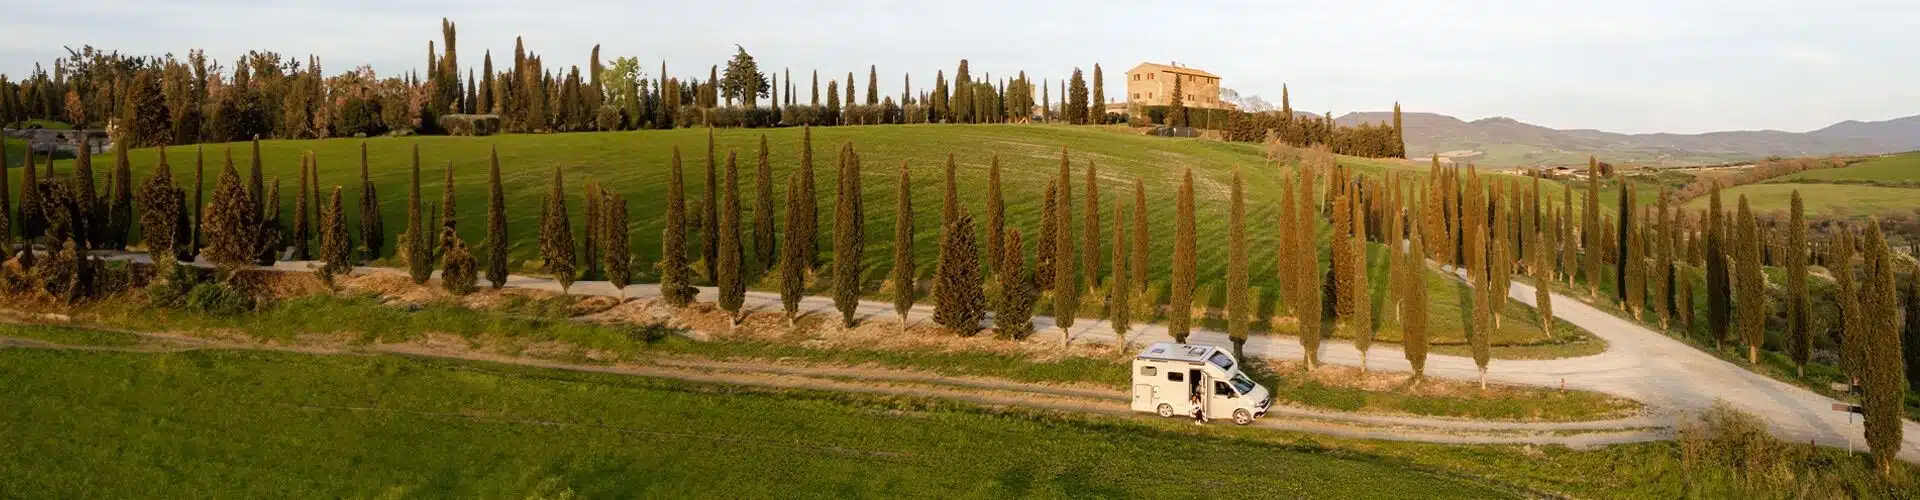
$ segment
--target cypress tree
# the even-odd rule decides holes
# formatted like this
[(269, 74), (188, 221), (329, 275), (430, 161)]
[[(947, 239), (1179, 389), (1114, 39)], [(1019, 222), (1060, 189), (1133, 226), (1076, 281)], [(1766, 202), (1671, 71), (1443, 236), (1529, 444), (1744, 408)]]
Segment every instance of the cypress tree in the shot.
[[(259, 137), (256, 133), (250, 141), (251, 155), (249, 163), (248, 186), (248, 193), (256, 206), (261, 206), (264, 202), (264, 176), (262, 168), (262, 159), (259, 144)], [(416, 157), (417, 155), (417, 144), (416, 146)]]
[(191, 241), (190, 251), (184, 260), (191, 260), (196, 258), (204, 244), (204, 237), (203, 232), (205, 203), (203, 198), (204, 192), (203, 186), (204, 168), (204, 146), (196, 146), (196, 158), (194, 182), (194, 194), (192, 202)]
[(1567, 284), (1570, 288), (1575, 285), (1575, 276), (1578, 270), (1576, 259), (1579, 254), (1579, 241), (1575, 236), (1575, 228), (1572, 217), (1572, 182), (1563, 184), (1563, 206), (1559, 216), (1561, 255), (1561, 266)]
[[(294, 260), (299, 261), (312, 260), (309, 243), (312, 237), (312, 215), (309, 210), (310, 194), (309, 174), (312, 168), (313, 155), (309, 152), (301, 157), (300, 177), (297, 183), (292, 241), (294, 252)], [(152, 230), (143, 220), (142, 227), (144, 233)]]
[(1708, 331), (1718, 349), (1723, 341), (1727, 340), (1730, 334), (1731, 297), (1727, 253), (1724, 249), (1724, 224), (1721, 206), (1719, 189), (1716, 185), (1710, 192), (1710, 204), (1706, 238), (1706, 282), (1708, 314)]
[(1676, 299), (1675, 310), (1678, 322), (1684, 335), (1691, 338), (1694, 322), (1693, 291), (1691, 278), (1683, 277), (1675, 281), (1675, 291)]
[(1640, 304), (1631, 302), (1629, 288), (1640, 285), (1629, 279), (1629, 263), (1636, 255), (1633, 250), (1630, 236), (1635, 226), (1632, 216), (1633, 195), (1624, 176), (1619, 180), (1618, 213), (1616, 218), (1619, 222), (1619, 231), (1617, 235), (1617, 245), (1619, 258), (1615, 259), (1615, 276), (1616, 280), (1615, 295), (1616, 300), (1629, 304), (1628, 308), (1638, 320)]
[(102, 238), (106, 247), (117, 250), (124, 250), (127, 245), (130, 231), (134, 221), (132, 175), (128, 152), (131, 144), (118, 144), (116, 148), (116, 164), (110, 176), (109, 192), (107, 196), (104, 229), (106, 237)]
[(1366, 238), (1366, 217), (1361, 213), (1352, 218), (1353, 226), (1349, 235), (1351, 252), (1349, 255), (1352, 260), (1347, 270), (1352, 274), (1345, 303), (1352, 304), (1352, 316), (1346, 319), (1349, 327), (1353, 329), (1355, 347), (1361, 352), (1361, 368), (1363, 375), (1366, 369), (1366, 354), (1373, 339), (1372, 306), (1370, 297), (1369, 268)]
[[(811, 140), (811, 125), (803, 127), (802, 153), (799, 174), (799, 219), (789, 227), (797, 233), (790, 241), (802, 245), (803, 265), (810, 272), (818, 261), (818, 204), (815, 187), (815, 173)], [(815, 106), (818, 102), (816, 90)]]
[(1668, 328), (1672, 306), (1672, 282), (1673, 276), (1671, 234), (1676, 230), (1670, 218), (1667, 190), (1662, 186), (1657, 203), (1657, 219), (1651, 222), (1655, 227), (1652, 245), (1653, 257), (1653, 266), (1650, 278), (1653, 288), (1653, 299), (1656, 316), (1662, 329)]
[(1747, 344), (1750, 364), (1758, 364), (1758, 351), (1764, 341), (1765, 323), (1767, 308), (1765, 293), (1765, 277), (1762, 271), (1760, 243), (1757, 226), (1745, 196), (1741, 195), (1739, 202), (1736, 235), (1735, 267), (1737, 327), (1742, 333)]
[(564, 184), (560, 168), (556, 166), (553, 171), (553, 178), (551, 188), (544, 201), (545, 207), (542, 213), (540, 242), (545, 268), (560, 283), (563, 294), (567, 293), (576, 276), (575, 264), (574, 243), (566, 205)]
[(786, 319), (790, 328), (794, 326), (800, 300), (805, 291), (806, 281), (807, 252), (814, 246), (810, 242), (801, 242), (801, 232), (797, 229), (806, 211), (802, 204), (800, 191), (802, 172), (796, 172), (790, 175), (787, 185), (786, 210), (783, 225), (786, 229), (783, 234), (786, 239), (780, 249), (782, 253), (781, 266), (781, 297)]
[(423, 202), (420, 191), (420, 172), (418, 150), (417, 144), (413, 151), (413, 160), (410, 171), (411, 175), (408, 190), (407, 224), (404, 235), (407, 261), (411, 278), (415, 284), (425, 284), (431, 276), (433, 264), (432, 250), (429, 241), (424, 234), (421, 209)]
[(1276, 279), (1279, 283), (1283, 301), (1275, 310), (1278, 315), (1294, 315), (1300, 299), (1297, 278), (1302, 244), (1296, 237), (1299, 233), (1294, 226), (1294, 208), (1297, 204), (1295, 195), (1294, 178), (1283, 177), (1281, 181), (1281, 193), (1275, 226), (1278, 234), (1276, 250)]
[(960, 214), (959, 203), (957, 196), (956, 175), (956, 167), (954, 155), (949, 153), (945, 164), (944, 175), (944, 189), (942, 225), (943, 231), (957, 219)]
[(1801, 195), (1797, 189), (1791, 193), (1787, 241), (1784, 251), (1786, 256), (1785, 290), (1786, 288), (1788, 335), (1790, 346), (1790, 356), (1796, 364), (1797, 374), (1803, 377), (1805, 364), (1810, 360), (1813, 341), (1811, 314), (1811, 303), (1807, 288), (1808, 242)]
[(1542, 331), (1548, 338), (1552, 338), (1554, 320), (1550, 289), (1552, 281), (1552, 265), (1553, 231), (1543, 231), (1532, 233), (1533, 262), (1529, 267), (1534, 280), (1535, 296), (1535, 306)]
[(383, 248), (385, 235), (375, 186), (370, 179), (366, 144), (362, 142), (360, 150), (360, 174), (362, 186), (360, 203), (359, 226), (364, 252), (363, 259), (370, 261), (378, 259)]
[(727, 160), (721, 194), (723, 198), (718, 237), (718, 291), (720, 308), (730, 314), (730, 326), (737, 326), (743, 317), (742, 307), (746, 286), (742, 263), (744, 251), (740, 236), (742, 210), (738, 190), (738, 180), (737, 155), (730, 150)]
[(1086, 171), (1085, 184), (1086, 198), (1084, 220), (1084, 246), (1081, 250), (1082, 264), (1085, 274), (1085, 290), (1097, 289), (1102, 266), (1101, 259), (1100, 211), (1097, 166), (1094, 162), (1089, 161)]
[(708, 127), (707, 142), (707, 155), (703, 201), (700, 225), (702, 261), (706, 272), (705, 277), (709, 280), (716, 280), (718, 271), (718, 212), (719, 208), (718, 181), (715, 147), (714, 131), (712, 127)]
[[(85, 138), (78, 149), (73, 170), (68, 182), (68, 189), (73, 195), (75, 208), (71, 222), (71, 233), (81, 249), (88, 248), (98, 228), (93, 222), (98, 213), (94, 208), (97, 194), (94, 188), (94, 175), (91, 168), (91, 138)], [(49, 178), (52, 177), (52, 162), (49, 158), (48, 165)], [(257, 213), (254, 219), (248, 220), (257, 220)], [(52, 244), (48, 251), (52, 251)]]
[(1588, 172), (1588, 184), (1586, 208), (1581, 229), (1584, 245), (1584, 271), (1587, 282), (1588, 295), (1597, 297), (1600, 281), (1601, 249), (1605, 240), (1601, 228), (1599, 211), (1598, 192), (1600, 188), (1600, 169), (1596, 158), (1590, 156), (1590, 164)]
[(1001, 188), (1001, 172), (999, 156), (995, 154), (992, 158), (989, 173), (987, 200), (987, 255), (989, 267), (997, 271), (1004, 264), (1005, 238), (1005, 204)]
[(1861, 330), (1848, 330), (1848, 335), (1862, 337), (1863, 370), (1859, 371), (1864, 409), (1865, 435), (1875, 462), (1884, 476), (1890, 474), (1898, 460), (1896, 456), (1901, 446), (1905, 411), (1904, 406), (1906, 388), (1902, 380), (1905, 369), (1898, 329), (1898, 300), (1895, 285), (1896, 264), (1884, 238), (1879, 221), (1875, 218), (1869, 220), (1864, 249), (1865, 263), (1861, 291)]
[(1620, 261), (1627, 263), (1626, 271), (1621, 283), (1626, 297), (1624, 301), (1627, 310), (1636, 320), (1640, 320), (1645, 306), (1646, 274), (1646, 259), (1644, 253), (1644, 228), (1622, 226), (1621, 231), (1626, 237), (1627, 244), (1622, 246)]
[[(1226, 280), (1228, 332), (1234, 348), (1236, 358), (1243, 358), (1243, 348), (1247, 340), (1250, 317), (1248, 291), (1248, 263), (1245, 218), (1244, 185), (1240, 171), (1236, 167), (1230, 188), (1229, 217), (1228, 223), (1229, 255)], [(1116, 283), (1114, 288), (1125, 288)]]
[(632, 258), (629, 243), (629, 218), (626, 199), (617, 193), (605, 193), (602, 200), (603, 206), (601, 210), (603, 218), (601, 242), (605, 245), (602, 254), (605, 271), (611, 284), (619, 290), (622, 298), (626, 297), (626, 287), (631, 283), (632, 271)]
[(1054, 300), (1052, 313), (1056, 324), (1062, 331), (1062, 344), (1066, 345), (1071, 340), (1070, 329), (1074, 323), (1079, 304), (1079, 280), (1075, 262), (1076, 250), (1071, 228), (1072, 212), (1070, 167), (1066, 149), (1063, 145), (1061, 162), (1057, 181), (1060, 185), (1058, 202), (1055, 206), (1056, 218), (1054, 250)]
[(1049, 182), (1043, 200), (1040, 229), (1036, 242), (1035, 267), (1033, 271), (1034, 291), (1039, 292), (1053, 289), (1056, 234), (1058, 222), (1057, 217), (1058, 192), (1059, 184), (1057, 179)]
[(1920, 386), (1920, 280), (1910, 279), (1904, 291), (1904, 323), (1902, 327), (1901, 341), (1906, 380), (1909, 387)]
[(1840, 316), (1841, 370), (1857, 379), (1862, 376), (1864, 339), (1858, 332), (1864, 331), (1864, 322), (1859, 293), (1860, 289), (1855, 279), (1854, 265), (1855, 247), (1853, 229), (1843, 225), (1835, 231), (1829, 246), (1829, 254), (1826, 258), (1827, 266), (1835, 281), (1833, 296)]
[(1025, 274), (1021, 232), (1017, 228), (1009, 230), (1006, 236), (1006, 247), (1003, 253), (1004, 265), (996, 269), (1002, 297), (994, 317), (995, 330), (998, 336), (1016, 339), (1024, 339), (1032, 333), (1031, 317), (1037, 292)]
[(1127, 264), (1125, 215), (1120, 202), (1116, 199), (1113, 212), (1114, 238), (1111, 249), (1113, 266), (1112, 275), (1108, 287), (1109, 295), (1108, 299), (1109, 321), (1116, 333), (1118, 347), (1124, 351), (1128, 346), (1125, 336), (1131, 325), (1132, 311), (1131, 307), (1133, 283), (1129, 275), (1129, 268)]
[[(1424, 379), (1424, 366), (1429, 345), (1427, 326), (1429, 310), (1428, 289), (1425, 285), (1427, 270), (1423, 260), (1424, 250), (1423, 238), (1419, 231), (1414, 231), (1406, 259), (1408, 264), (1406, 270), (1407, 280), (1411, 285), (1406, 287), (1407, 295), (1401, 323), (1403, 342), (1403, 353), (1410, 364), (1416, 380)], [(1392, 251), (1399, 251), (1396, 247)]]
[(834, 301), (837, 308), (841, 313), (844, 327), (855, 326), (855, 314), (858, 306), (862, 259), (864, 252), (864, 216), (859, 159), (851, 143), (844, 143), (840, 151), (840, 167), (835, 215), (833, 279)]
[(1356, 260), (1353, 255), (1355, 248), (1351, 236), (1354, 226), (1352, 190), (1349, 184), (1341, 184), (1336, 193), (1328, 193), (1335, 198), (1332, 221), (1333, 229), (1330, 267), (1332, 271), (1333, 294), (1335, 317), (1343, 324), (1350, 324), (1353, 317), (1357, 314), (1354, 299), (1354, 274), (1351, 267)]
[(1313, 172), (1309, 169), (1302, 169), (1297, 180), (1297, 205), (1293, 208), (1294, 216), (1292, 227), (1298, 234), (1287, 236), (1295, 238), (1301, 254), (1296, 257), (1297, 273), (1295, 277), (1298, 302), (1294, 309), (1299, 317), (1300, 342), (1304, 352), (1305, 368), (1310, 372), (1318, 363), (1318, 350), (1321, 342), (1323, 303), (1323, 289), (1322, 276), (1319, 266), (1319, 246), (1314, 208), (1316, 204), (1313, 189)]
[[(1131, 265), (1129, 276), (1134, 280), (1133, 285), (1138, 289), (1144, 291), (1148, 283), (1147, 268), (1149, 237), (1146, 204), (1146, 194), (1143, 181), (1136, 177), (1134, 184), (1134, 191), (1132, 248), (1130, 253)], [(1149, 311), (1134, 311), (1144, 318), (1150, 316)]]
[(934, 289), (936, 299), (935, 322), (963, 336), (970, 336), (978, 332), (980, 322), (985, 318), (985, 301), (972, 219), (970, 215), (963, 213), (943, 232), (940, 258), (936, 270), (937, 280)]
[(768, 140), (765, 134), (761, 134), (754, 183), (755, 192), (753, 241), (756, 269), (771, 268), (776, 257), (774, 226), (775, 222), (773, 178), (769, 159)]
[(276, 250), (283, 248), (281, 239), (283, 232), (280, 221), (278, 208), (281, 200), (279, 196), (279, 179), (275, 177), (269, 189), (264, 205), (269, 208), (264, 209), (260, 220), (261, 226), (256, 233), (257, 242), (255, 264), (265, 266), (270, 266), (276, 261)]
[(208, 244), (205, 253), (208, 260), (230, 271), (253, 262), (256, 252), (259, 210), (254, 205), (229, 157), (229, 161), (216, 183), (212, 200), (207, 209), (207, 218), (203, 223)]
[(586, 183), (583, 199), (584, 222), (582, 230), (581, 261), (585, 268), (581, 279), (596, 280), (601, 276), (601, 261), (599, 253), (602, 221), (599, 201), (604, 193), (597, 182), (591, 181)]
[[(33, 241), (45, 233), (46, 227), (46, 216), (39, 190), (39, 182), (33, 155), (30, 148), (24, 155), (25, 161), (23, 174), (20, 183), (19, 224), (23, 243), (21, 251), (25, 261), (31, 261)], [(196, 196), (196, 204), (200, 201)]]
[(907, 317), (915, 300), (915, 289), (914, 282), (916, 267), (914, 260), (914, 234), (913, 219), (914, 215), (911, 198), (911, 183), (909, 165), (903, 160), (900, 168), (896, 196), (893, 267), (891, 277), (892, 291), (895, 309), (900, 317), (902, 330), (907, 326)]
[[(4, 139), (0, 141), (0, 258), (12, 252), (14, 213), (8, 183), (8, 157)], [(9, 111), (7, 102), (9, 98), (4, 92), (0, 92), (0, 116), (7, 115)], [(30, 147), (24, 156), (30, 159), (32, 155)], [(0, 117), (0, 121), (11, 121), (4, 117)], [(161, 160), (164, 164), (164, 154)]]
[[(177, 230), (174, 226), (179, 220), (178, 208), (183, 204), (179, 198), (182, 193), (174, 184), (163, 147), (159, 161), (152, 174), (143, 185), (140, 192), (140, 203), (144, 208), (140, 213), (141, 219), (140, 224), (145, 242), (154, 263), (164, 268), (173, 264)], [(4, 225), (8, 214), (0, 208), (0, 225)], [(0, 177), (0, 185), (5, 185), (5, 180)]]
[(351, 253), (352, 244), (346, 227), (344, 210), (343, 189), (338, 186), (334, 186), (326, 211), (320, 215), (320, 252), (318, 257), (325, 263), (316, 271), (325, 282), (331, 283), (333, 276), (346, 273), (352, 270)]
[[(453, 162), (449, 161), (444, 171), (443, 190), (440, 205), (441, 211), (439, 228), (434, 236), (438, 250), (434, 251), (436, 256), (447, 252), (446, 247), (456, 241), (461, 241), (464, 245), (457, 232), (457, 215), (454, 184), (454, 171)], [(472, 249), (467, 249), (470, 257)]]
[(498, 156), (496, 148), (490, 148), (488, 224), (488, 266), (486, 274), (492, 288), (496, 290), (501, 289), (506, 283), (508, 275), (509, 244), (506, 218), (504, 213), (506, 209)]
[(1178, 193), (1175, 224), (1176, 230), (1172, 268), (1172, 284), (1167, 315), (1169, 332), (1178, 343), (1185, 343), (1190, 333), (1190, 314), (1187, 309), (1196, 280), (1196, 238), (1193, 181), (1192, 171), (1189, 167), (1183, 174), (1182, 184)]

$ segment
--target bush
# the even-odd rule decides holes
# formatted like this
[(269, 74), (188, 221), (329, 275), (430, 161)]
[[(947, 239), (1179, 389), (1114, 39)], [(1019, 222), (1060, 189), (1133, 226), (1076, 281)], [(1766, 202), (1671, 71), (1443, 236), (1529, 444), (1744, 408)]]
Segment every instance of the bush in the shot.
[(449, 114), (438, 117), (438, 124), (448, 135), (463, 136), (488, 136), (500, 132), (500, 117), (496, 115)]
[(350, 137), (360, 135), (369, 136), (377, 136), (386, 132), (385, 128), (380, 121), (380, 112), (378, 101), (356, 98), (347, 98), (339, 108), (339, 112), (334, 120), (333, 127), (339, 135)]
[(195, 284), (187, 294), (184, 303), (185, 308), (190, 311), (213, 316), (235, 316), (249, 311), (255, 307), (255, 300), (244, 292), (228, 284), (216, 282), (203, 282)]
[(785, 107), (785, 113), (784, 124), (788, 126), (811, 125), (818, 125), (821, 113), (821, 109), (808, 105), (793, 105)]
[(610, 131), (619, 130), (624, 120), (620, 109), (610, 105), (603, 105), (595, 112), (595, 123), (597, 130), (604, 131)]
[(840, 123), (846, 125), (862, 125), (881, 124), (886, 116), (884, 107), (879, 105), (852, 105), (843, 108), (843, 118)]

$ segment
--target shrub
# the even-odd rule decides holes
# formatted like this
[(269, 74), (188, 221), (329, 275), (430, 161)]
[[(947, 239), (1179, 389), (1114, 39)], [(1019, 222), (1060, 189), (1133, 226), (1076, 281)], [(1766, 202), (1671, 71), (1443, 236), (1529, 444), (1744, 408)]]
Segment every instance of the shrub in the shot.
[(442, 277), (442, 285), (447, 291), (456, 295), (465, 295), (475, 290), (477, 281), (477, 261), (462, 239), (454, 238), (450, 242), (444, 258)]
[[(452, 114), (440, 116), (437, 121), (439, 126), (449, 135), (460, 136), (489, 136), (498, 133), (501, 129), (501, 120), (499, 116), (489, 114), (483, 115)], [(618, 116), (616, 111), (615, 118), (617, 123)]]
[(608, 131), (619, 130), (622, 124), (623, 120), (620, 108), (610, 105), (604, 105), (596, 110), (594, 118), (597, 130)]
[(234, 316), (250, 311), (255, 307), (255, 300), (244, 292), (228, 284), (221, 282), (201, 282), (194, 285), (185, 297), (184, 304), (185, 308), (190, 311), (213, 316)]

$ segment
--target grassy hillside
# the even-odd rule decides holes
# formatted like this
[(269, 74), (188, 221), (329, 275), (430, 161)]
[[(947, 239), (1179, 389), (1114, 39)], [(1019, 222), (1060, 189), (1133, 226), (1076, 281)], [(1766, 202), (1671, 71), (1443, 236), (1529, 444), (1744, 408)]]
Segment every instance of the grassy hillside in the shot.
[(1406, 464), (1406, 459), (1187, 433), (1179, 421), (1141, 422), (989, 411), (943, 403), (705, 386), (631, 377), (400, 358), (225, 352), (138, 354), (0, 350), (0, 376), (9, 381), (9, 403), (0, 407), (1, 437), (0, 496), (11, 497), (533, 498), (682, 497), (764, 498), (806, 494), (837, 497), (1015, 497), (1019, 496), (1198, 497), (1229, 491), (1261, 497), (1420, 498), (1503, 498), (1517, 495), (1483, 479)]
[(1785, 177), (1775, 182), (1869, 182), (1915, 184), (1920, 184), (1920, 151), (1872, 159), (1840, 168), (1819, 169), (1802, 172)]
[[(1844, 184), (1753, 184), (1726, 189), (1722, 192), (1723, 207), (1730, 212), (1736, 209), (1739, 196), (1746, 196), (1752, 209), (1757, 214), (1779, 210), (1783, 215), (1790, 205), (1791, 192), (1800, 190), (1806, 212), (1811, 215), (1823, 215), (1843, 213), (1858, 217), (1873, 215), (1890, 210), (1908, 210), (1920, 205), (1920, 189)], [(1688, 202), (1687, 207), (1696, 210), (1707, 206), (1710, 199), (1703, 197)]]
[[(824, 260), (830, 249), (838, 147), (851, 142), (860, 159), (867, 217), (866, 284), (874, 291), (890, 272), (897, 170), (904, 161), (914, 176), (916, 247), (921, 276), (929, 276), (935, 267), (944, 162), (950, 152), (956, 158), (958, 191), (965, 210), (984, 216), (988, 166), (995, 155), (1001, 159), (1009, 225), (1027, 233), (1031, 255), (1046, 184), (1057, 175), (1063, 145), (1072, 161), (1075, 240), (1083, 240), (1084, 169), (1090, 163), (1098, 165), (1103, 227), (1110, 232), (1115, 202), (1132, 203), (1132, 182), (1139, 178), (1147, 188), (1151, 241), (1150, 277), (1165, 288), (1173, 250), (1174, 196), (1185, 168), (1194, 169), (1198, 212), (1200, 286), (1220, 291), (1212, 304), (1224, 305), (1227, 192), (1233, 171), (1239, 168), (1247, 184), (1252, 287), (1276, 291), (1275, 258), (1280, 170), (1266, 161), (1259, 145), (1151, 137), (1100, 128), (1016, 125), (896, 125), (814, 128), (813, 147), (823, 233), (818, 243)], [(460, 236), (477, 245), (484, 239), (488, 150), (498, 148), (507, 203), (511, 260), (514, 268), (538, 273), (537, 216), (557, 168), (565, 180), (576, 228), (584, 222), (580, 196), (589, 180), (621, 193), (630, 200), (632, 249), (643, 281), (652, 281), (651, 265), (659, 258), (669, 161), (676, 146), (681, 150), (690, 204), (702, 197), (708, 130), (680, 130), (483, 137), (424, 137), (261, 142), (264, 172), (283, 180), (283, 220), (290, 223), (299, 154), (309, 150), (318, 155), (323, 185), (344, 185), (348, 213), (357, 213), (359, 148), (366, 145), (371, 180), (377, 185), (386, 229), (396, 233), (405, 227), (405, 202), (412, 146), (420, 146), (424, 199), (436, 204), (445, 167), (454, 168)], [(783, 208), (785, 180), (800, 164), (803, 129), (715, 130), (716, 162), (723, 168), (728, 152), (739, 154), (744, 216), (751, 222), (753, 168), (761, 135), (767, 137), (775, 183), (776, 211)], [(1544, 340), (1526, 308), (1515, 306), (1495, 340), (1497, 344), (1538, 343)], [(246, 143), (205, 146), (208, 193), (229, 152), (243, 175), (252, 154)], [(1425, 172), (1424, 164), (1343, 157), (1339, 161), (1361, 172)], [(1461, 342), (1465, 337), (1458, 317), (1435, 311), (1434, 342)], [(196, 150), (173, 147), (167, 156), (180, 182), (191, 182)], [(139, 179), (157, 162), (158, 149), (140, 149), (130, 155)], [(1435, 301), (1458, 301), (1463, 288), (1441, 284), (1434, 291)], [(113, 157), (96, 158), (96, 174), (105, 176)], [(1109, 232), (1098, 250), (1104, 264), (1111, 252)], [(71, 170), (71, 160), (55, 162), (62, 176)], [(1384, 273), (1373, 281), (1384, 295)], [(388, 236), (390, 256), (397, 236)]]

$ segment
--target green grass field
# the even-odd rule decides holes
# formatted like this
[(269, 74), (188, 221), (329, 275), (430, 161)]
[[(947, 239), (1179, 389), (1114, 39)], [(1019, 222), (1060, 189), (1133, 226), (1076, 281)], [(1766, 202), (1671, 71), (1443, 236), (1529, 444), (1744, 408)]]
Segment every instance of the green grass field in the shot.
[(526, 498), (715, 496), (727, 498), (820, 497), (1200, 497), (1226, 492), (1262, 497), (1419, 498), (1499, 498), (1519, 495), (1487, 480), (1407, 465), (1403, 460), (1187, 432), (1180, 422), (1098, 419), (983, 410), (947, 403), (705, 386), (619, 376), (389, 357), (318, 357), (296, 354), (217, 352), (126, 354), (0, 350), (0, 376), (8, 380), (8, 404), (0, 406), (0, 445), (9, 450), (0, 461), (0, 497), (522, 497)]
[[(988, 165), (996, 153), (1001, 159), (1009, 225), (1030, 235), (1037, 231), (1045, 185), (1057, 175), (1063, 145), (1073, 161), (1076, 242), (1083, 239), (1084, 170), (1089, 161), (1099, 165), (1103, 227), (1110, 231), (1113, 203), (1132, 203), (1132, 180), (1141, 179), (1147, 187), (1151, 241), (1150, 277), (1164, 288), (1171, 262), (1175, 194), (1185, 167), (1195, 170), (1201, 286), (1219, 289), (1225, 284), (1227, 191), (1234, 169), (1240, 169), (1247, 185), (1251, 287), (1278, 290), (1273, 258), (1278, 236), (1273, 230), (1282, 174), (1255, 144), (1150, 137), (1095, 127), (1008, 125), (826, 127), (814, 130), (815, 169), (823, 231), (818, 244), (825, 259), (829, 251), (838, 146), (851, 141), (861, 159), (867, 226), (865, 287), (876, 292), (890, 270), (898, 166), (904, 161), (913, 170), (917, 258), (922, 276), (930, 276), (936, 264), (944, 160), (952, 152), (957, 162), (956, 182), (965, 210), (984, 215)], [(265, 175), (283, 178), (283, 220), (290, 224), (299, 154), (312, 150), (320, 160), (322, 185), (344, 184), (350, 223), (357, 221), (359, 147), (367, 145), (370, 176), (378, 188), (385, 227), (395, 233), (403, 229), (411, 147), (421, 147), (423, 200), (437, 204), (446, 166), (453, 164), (461, 236), (477, 246), (484, 239), (488, 149), (499, 148), (508, 207), (511, 267), (538, 273), (537, 216), (557, 167), (566, 181), (575, 225), (583, 224), (580, 194), (590, 179), (629, 198), (632, 245), (641, 281), (651, 281), (651, 264), (659, 258), (669, 161), (674, 147), (681, 148), (690, 203), (703, 196), (707, 130), (683, 130), (468, 137), (424, 137), (261, 142)], [(783, 208), (785, 178), (799, 164), (803, 130), (789, 128), (764, 130), (716, 129), (716, 149), (722, 168), (728, 151), (739, 153), (744, 215), (750, 220), (753, 167), (761, 134), (767, 136), (775, 182), (776, 211)], [(252, 153), (246, 143), (205, 146), (209, 193), (230, 148), (237, 168), (246, 169)], [(1339, 161), (1364, 174), (1389, 170), (1425, 174), (1423, 164), (1343, 157)], [(1502, 345), (1544, 338), (1529, 320), (1507, 321), (1494, 341)], [(167, 157), (179, 182), (191, 182), (196, 150), (173, 147)], [(1436, 310), (1432, 328), (1437, 342), (1465, 339), (1457, 318)], [(158, 149), (141, 149), (129, 154), (139, 180), (157, 161)], [(1436, 301), (1458, 300), (1460, 287), (1443, 286), (1433, 291)], [(105, 176), (113, 160), (111, 153), (95, 160), (95, 175)], [(1110, 252), (1110, 232), (1099, 251), (1104, 263)], [(55, 162), (62, 175), (71, 170), (71, 160)], [(387, 255), (398, 237), (389, 234)], [(1213, 305), (1224, 305), (1224, 292)]]
[(1883, 182), (1913, 182), (1920, 181), (1920, 153), (1906, 153), (1867, 160), (1846, 167), (1809, 170), (1784, 177), (1773, 182), (1789, 183), (1804, 182), (1862, 181)]
[[(1889, 211), (1908, 211), (1920, 206), (1920, 189), (1848, 184), (1825, 184), (1770, 183), (1745, 185), (1722, 190), (1722, 207), (1731, 214), (1737, 209), (1739, 196), (1746, 196), (1751, 208), (1756, 215), (1777, 211), (1784, 215), (1790, 207), (1791, 192), (1800, 190), (1806, 212), (1810, 215), (1822, 215), (1842, 213), (1855, 217), (1866, 217)], [(1699, 210), (1709, 205), (1709, 198), (1703, 197), (1688, 201), (1686, 207), (1691, 210)]]

